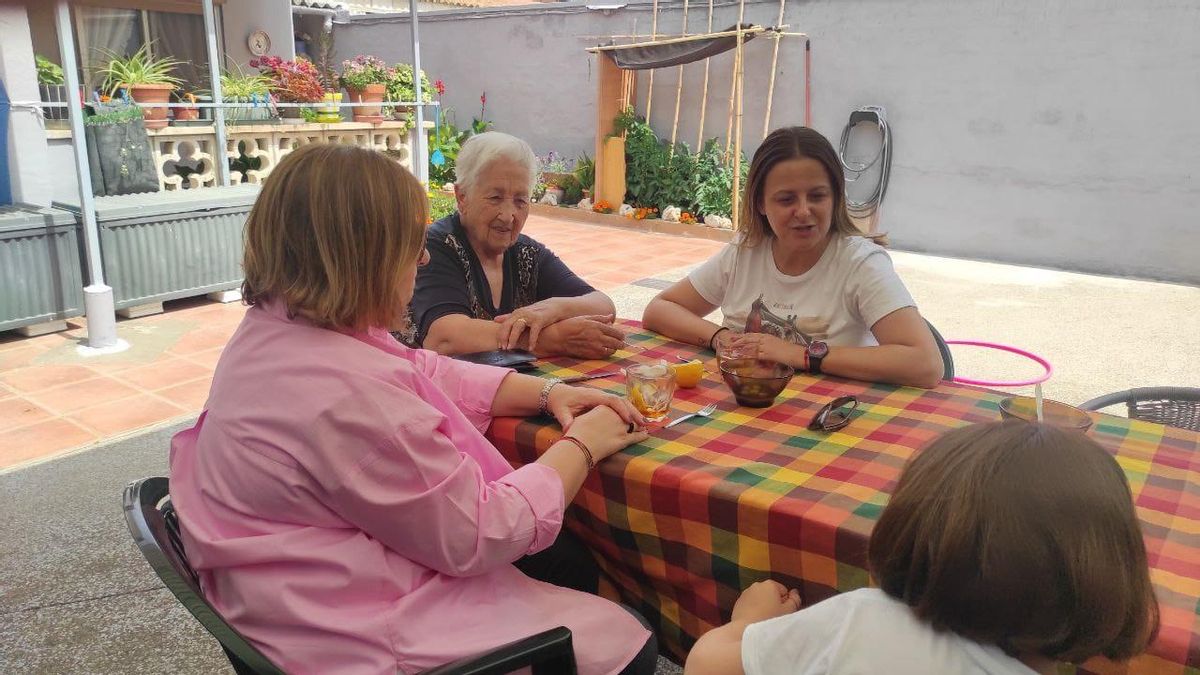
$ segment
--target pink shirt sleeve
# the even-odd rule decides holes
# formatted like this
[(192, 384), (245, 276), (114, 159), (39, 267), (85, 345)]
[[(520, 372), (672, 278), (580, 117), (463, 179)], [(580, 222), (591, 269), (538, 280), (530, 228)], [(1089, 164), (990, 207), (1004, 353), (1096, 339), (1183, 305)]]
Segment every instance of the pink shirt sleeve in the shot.
[(398, 553), (419, 564), (450, 576), (471, 576), (484, 573), (550, 546), (561, 528), (564, 506), (562, 483), (553, 469), (540, 464), (529, 464), (493, 482), (487, 482), (474, 459), (455, 448), (441, 428), (447, 419), (432, 410), (407, 415), (402, 425), (374, 451), (366, 453), (355, 466), (349, 467), (337, 485), (329, 486), (331, 507), (347, 520)]
[(415, 368), (431, 380), (454, 401), (474, 426), (482, 432), (486, 431), (492, 420), (491, 408), (497, 391), (504, 378), (513, 371), (509, 369), (471, 363), (444, 356), (428, 350), (411, 350), (411, 361)]

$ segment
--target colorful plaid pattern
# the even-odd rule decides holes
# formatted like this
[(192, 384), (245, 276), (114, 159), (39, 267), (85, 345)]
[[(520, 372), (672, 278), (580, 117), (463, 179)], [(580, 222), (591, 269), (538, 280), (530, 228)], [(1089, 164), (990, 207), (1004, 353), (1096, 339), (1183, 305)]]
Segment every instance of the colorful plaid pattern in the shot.
[[(560, 377), (592, 373), (659, 359), (702, 358), (710, 371), (698, 388), (677, 390), (671, 418), (716, 401), (718, 409), (711, 419), (693, 418), (607, 460), (586, 481), (569, 513), (568, 525), (589, 543), (626, 603), (639, 609), (655, 625), (662, 645), (681, 660), (699, 635), (725, 622), (742, 588), (768, 577), (800, 590), (806, 605), (868, 584), (866, 546), (870, 532), (910, 454), (943, 432), (970, 423), (998, 420), (1002, 393), (948, 383), (924, 390), (797, 374), (772, 408), (739, 408), (716, 370), (711, 353), (645, 332), (635, 322), (626, 322), (628, 348), (617, 352), (611, 361), (542, 361), (540, 375)], [(1200, 673), (1200, 433), (1099, 414), (1089, 434), (1116, 455), (1131, 484), (1144, 530), (1161, 609), (1162, 629), (1150, 652), (1125, 667), (1090, 662), (1087, 669), (1109, 672)], [(492, 424), (491, 440), (515, 465), (531, 462), (561, 435), (559, 427), (545, 418), (502, 418)], [(854, 395), (861, 401), (852, 423), (833, 433), (811, 432), (805, 428), (820, 406), (840, 395)], [(623, 395), (621, 376), (587, 383)]]

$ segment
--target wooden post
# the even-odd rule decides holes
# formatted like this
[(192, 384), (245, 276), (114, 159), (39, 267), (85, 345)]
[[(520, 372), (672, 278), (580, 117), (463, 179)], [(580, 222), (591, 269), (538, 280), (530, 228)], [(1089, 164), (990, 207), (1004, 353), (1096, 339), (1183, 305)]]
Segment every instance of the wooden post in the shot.
[[(775, 87), (777, 63), (778, 56), (782, 35), (775, 35), (774, 39), (775, 41), (773, 48), (765, 115), (763, 131), (764, 140), (770, 132), (770, 121), (772, 109), (774, 87)], [(777, 28), (783, 25), (786, 0), (780, 0), (778, 18), (776, 24)]]
[[(670, 144), (670, 156), (673, 157), (676, 141), (681, 103), (681, 94), (684, 75), (684, 65), (681, 64), (678, 68), (678, 75), (675, 107)], [(684, 0), (683, 13), (683, 35), (687, 36), (688, 12), (688, 0)]]
[[(703, 145), (705, 117), (707, 105), (707, 96), (709, 80), (711, 58), (704, 59), (704, 75), (699, 124), (697, 135), (696, 151), (699, 152)], [(713, 11), (713, 0), (708, 0), (707, 29), (707, 33), (712, 33)]]
[(739, 21), (739, 30), (737, 35), (736, 54), (735, 60), (736, 64), (735, 77), (736, 109), (737, 107), (735, 141), (733, 158), (733, 192), (731, 202), (732, 210), (731, 217), (733, 229), (737, 232), (740, 221), (740, 203), (741, 199), (740, 169), (743, 105), (742, 97), (743, 93), (743, 40)]
[(731, 82), (730, 103), (726, 137), (727, 139), (725, 154), (728, 158), (731, 146), (733, 134), (733, 125), (735, 110), (735, 100), (737, 85), (737, 73), (740, 72), (742, 53), (742, 33), (741, 29), (744, 17), (744, 4), (745, 0), (739, 0), (739, 13), (737, 25), (737, 48), (735, 53), (733, 75)]
[(618, 67), (612, 58), (604, 54), (597, 54), (597, 108), (595, 146), (595, 181), (594, 196), (597, 201), (603, 199), (616, 207), (624, 201), (625, 185), (624, 140), (618, 137), (608, 137), (612, 132), (615, 119), (630, 102), (631, 95), (625, 85), (628, 81), (623, 70)]
[[(646, 114), (646, 121), (649, 126), (651, 123), (651, 109), (653, 97), (654, 76), (655, 72), (652, 68), (649, 73), (648, 84)], [(652, 7), (652, 41), (657, 38), (657, 22), (658, 0), (654, 0)]]

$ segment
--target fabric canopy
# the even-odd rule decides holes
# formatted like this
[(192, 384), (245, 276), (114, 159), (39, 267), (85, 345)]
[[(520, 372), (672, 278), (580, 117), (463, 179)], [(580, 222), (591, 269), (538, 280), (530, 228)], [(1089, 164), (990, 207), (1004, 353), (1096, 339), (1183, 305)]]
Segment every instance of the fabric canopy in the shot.
[[(737, 35), (729, 35), (710, 38), (676, 42), (658, 45), (640, 46), (634, 44), (603, 48), (615, 62), (619, 68), (627, 70), (644, 70), (671, 67), (699, 61), (735, 49), (737, 42)], [(743, 43), (752, 39), (763, 29), (759, 28), (755, 32), (743, 34)], [(733, 32), (739, 28), (736, 24), (721, 32)], [(751, 24), (741, 24), (742, 30), (756, 28)]]

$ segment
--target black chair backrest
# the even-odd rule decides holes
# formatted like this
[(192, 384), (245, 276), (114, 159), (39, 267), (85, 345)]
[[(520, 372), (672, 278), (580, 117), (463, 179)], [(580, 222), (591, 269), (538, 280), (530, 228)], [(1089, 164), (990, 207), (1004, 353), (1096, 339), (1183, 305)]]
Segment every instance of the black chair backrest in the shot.
[(926, 319), (926, 323), (930, 330), (934, 338), (943, 361), (944, 367), (944, 372), (943, 379), (948, 381), (953, 379), (955, 375), (955, 371), (953, 361), (953, 357), (947, 344), (940, 332)]
[(1148, 388), (1136, 388), (1105, 395), (1089, 400), (1081, 405), (1081, 409), (1096, 411), (1120, 403), (1126, 404), (1128, 418), (1150, 421), (1200, 432), (1200, 388), (1174, 387), (1150, 387)]
[(203, 597), (197, 577), (187, 560), (179, 533), (178, 522), (170, 502), (168, 478), (164, 477), (150, 477), (133, 482), (125, 488), (123, 499), (124, 512), (128, 528), (144, 557), (164, 584), (196, 619), (219, 641), (238, 675), (282, 675), (282, 671), (226, 623)]

